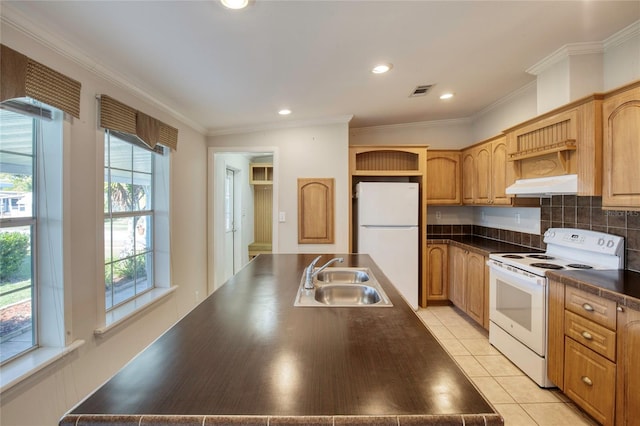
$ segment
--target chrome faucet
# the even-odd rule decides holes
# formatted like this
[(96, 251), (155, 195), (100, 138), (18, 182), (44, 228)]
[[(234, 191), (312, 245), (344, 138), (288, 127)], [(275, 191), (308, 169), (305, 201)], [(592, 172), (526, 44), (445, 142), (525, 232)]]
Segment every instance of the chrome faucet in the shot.
[(319, 268), (314, 272), (316, 264), (322, 256), (318, 256), (309, 264), (305, 270), (305, 278), (304, 289), (313, 289), (314, 287), (313, 278), (317, 276), (319, 273), (332, 264), (337, 262), (342, 263), (345, 259), (341, 257), (331, 259), (325, 264)]

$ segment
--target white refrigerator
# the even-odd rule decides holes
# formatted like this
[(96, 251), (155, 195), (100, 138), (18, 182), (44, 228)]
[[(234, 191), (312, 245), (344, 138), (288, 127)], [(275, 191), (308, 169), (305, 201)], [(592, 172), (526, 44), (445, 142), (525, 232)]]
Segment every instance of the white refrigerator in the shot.
[(419, 214), (419, 190), (418, 183), (390, 182), (360, 182), (356, 190), (358, 218), (358, 252), (369, 254), (414, 310), (418, 310), (418, 291), (419, 285), (418, 270), (419, 236), (418, 220)]

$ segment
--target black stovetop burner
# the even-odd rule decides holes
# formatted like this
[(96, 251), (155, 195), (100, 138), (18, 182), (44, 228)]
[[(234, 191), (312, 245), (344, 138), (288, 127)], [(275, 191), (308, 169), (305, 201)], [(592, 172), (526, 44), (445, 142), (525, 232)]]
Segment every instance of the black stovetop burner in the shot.
[(565, 266), (577, 269), (593, 269), (593, 267), (589, 265), (583, 264), (572, 263)]
[(545, 260), (553, 260), (554, 258), (555, 257), (543, 254), (530, 254), (532, 255), (527, 255), (527, 257), (536, 259)]
[(557, 265), (558, 264), (546, 263), (532, 263), (530, 266), (546, 269), (551, 269), (556, 270), (563, 269), (563, 266)]
[(524, 257), (520, 255), (514, 254), (508, 254), (507, 255), (503, 255), (501, 256), (505, 258), (516, 259), (523, 259)]

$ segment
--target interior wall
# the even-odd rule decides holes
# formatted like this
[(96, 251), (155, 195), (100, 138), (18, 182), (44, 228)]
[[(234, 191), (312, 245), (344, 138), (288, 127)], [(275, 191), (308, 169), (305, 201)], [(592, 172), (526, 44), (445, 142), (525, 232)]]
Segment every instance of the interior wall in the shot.
[(472, 137), (469, 119), (460, 119), (458, 120), (449, 120), (425, 122), (351, 129), (349, 133), (349, 145), (428, 145), (430, 149), (458, 149), (471, 145)]
[[(11, 26), (3, 23), (0, 36), (2, 43), (82, 83), (81, 100), (81, 116), (70, 124), (70, 161), (65, 165), (71, 180), (69, 187), (70, 210), (63, 212), (69, 219), (70, 229), (66, 229), (70, 250), (69, 269), (65, 271), (65, 296), (71, 300), (71, 308), (64, 313), (70, 326), (66, 331), (70, 340), (84, 340), (85, 344), (72, 353), (2, 393), (0, 400), (0, 425), (55, 425), (63, 414), (119, 370), (132, 358), (196, 305), (206, 294), (207, 265), (205, 232), (206, 226), (206, 146), (204, 136), (173, 118), (170, 114), (141, 99), (132, 91), (111, 83)], [(179, 129), (178, 149), (171, 156), (171, 285), (179, 285), (175, 292), (101, 337), (93, 336), (104, 308), (98, 304), (98, 292), (103, 290), (101, 260), (98, 256), (98, 248), (102, 243), (103, 225), (102, 220), (103, 198), (102, 190), (103, 164), (97, 160), (99, 143), (104, 133), (97, 128), (96, 94), (107, 94), (172, 126)]]
[(611, 90), (630, 82), (640, 79), (640, 22), (636, 22), (625, 30), (617, 37), (609, 42), (604, 54), (604, 90)]
[[(348, 122), (313, 126), (285, 128), (239, 134), (212, 136), (208, 138), (209, 148), (233, 147), (239, 149), (269, 146), (278, 149), (274, 162), (274, 184), (278, 189), (274, 188), (274, 209), (277, 214), (273, 217), (278, 218), (280, 213), (284, 213), (285, 220), (277, 222), (273, 232), (278, 236), (274, 241), (273, 251), (277, 253), (348, 253), (348, 204), (349, 200), (348, 169)], [(298, 244), (297, 201), (297, 178), (335, 178), (335, 244)]]
[(537, 85), (535, 81), (516, 91), (477, 114), (473, 117), (471, 133), (474, 141), (479, 142), (498, 135), (506, 129), (516, 125), (537, 115)]

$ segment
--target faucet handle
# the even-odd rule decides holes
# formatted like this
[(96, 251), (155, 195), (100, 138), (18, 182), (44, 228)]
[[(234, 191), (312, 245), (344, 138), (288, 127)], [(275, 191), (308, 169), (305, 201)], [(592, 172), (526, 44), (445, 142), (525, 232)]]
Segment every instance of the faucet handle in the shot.
[(320, 260), (322, 256), (318, 256), (309, 264), (311, 265), (309, 265), (312, 270), (316, 265), (316, 263)]

